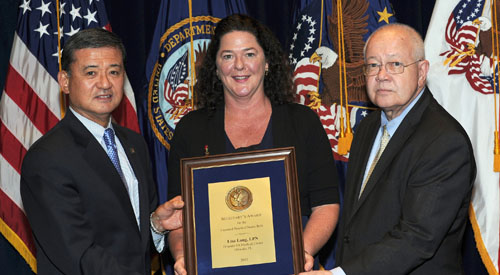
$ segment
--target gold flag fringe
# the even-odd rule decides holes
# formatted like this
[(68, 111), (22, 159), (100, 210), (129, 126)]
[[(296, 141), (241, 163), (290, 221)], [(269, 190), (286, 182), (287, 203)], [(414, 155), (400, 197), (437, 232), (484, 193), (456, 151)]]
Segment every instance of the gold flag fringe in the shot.
[[(338, 141), (337, 150), (338, 154), (343, 155), (347, 155), (350, 150), (351, 145), (353, 136), (350, 120), (348, 99), (347, 92), (347, 88), (345, 55), (344, 34), (343, 30), (342, 5), (342, 1), (338, 0), (337, 3), (338, 37), (339, 51), (338, 56), (339, 54), (339, 83), (340, 103), (341, 107), (340, 114), (340, 135)], [(344, 109), (346, 114), (346, 119), (345, 123), (346, 125), (344, 128)], [(344, 97), (345, 99), (345, 108), (344, 105)]]

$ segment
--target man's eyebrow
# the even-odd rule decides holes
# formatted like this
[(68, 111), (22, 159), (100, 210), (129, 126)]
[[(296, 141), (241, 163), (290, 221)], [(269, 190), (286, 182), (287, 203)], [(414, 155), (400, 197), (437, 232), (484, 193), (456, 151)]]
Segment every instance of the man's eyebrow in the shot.
[[(392, 58), (400, 58), (402, 57), (398, 54), (390, 54), (385, 57)], [(366, 57), (367, 62), (369, 60), (376, 60), (380, 59), (376, 56), (370, 56)]]
[[(94, 65), (90, 64), (92, 65), (86, 65), (84, 68), (84, 70), (96, 68), (100, 67), (98, 65)], [(108, 66), (110, 67), (117, 68), (115, 67), (121, 68), (123, 67), (122, 64), (118, 63), (114, 63), (116, 64), (112, 64)]]
[(99, 66), (95, 65), (86, 65), (86, 67), (85, 65), (83, 69), (85, 70), (93, 68), (97, 68)]

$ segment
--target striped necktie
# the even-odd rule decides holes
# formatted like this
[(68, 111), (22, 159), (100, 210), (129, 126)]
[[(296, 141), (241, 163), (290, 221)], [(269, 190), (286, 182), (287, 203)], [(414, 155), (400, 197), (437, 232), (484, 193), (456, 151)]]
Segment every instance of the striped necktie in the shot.
[(366, 178), (361, 187), (361, 188), (358, 199), (360, 197), (363, 192), (366, 185), (376, 165), (387, 145), (390, 139), (390, 136), (387, 130), (387, 128), (385, 124), (383, 127), (383, 134), (380, 142), (380, 146), (373, 160), (369, 170), (368, 171)]
[(106, 130), (105, 128), (104, 136), (103, 136), (107, 150), (107, 153), (109, 157), (123, 181), (125, 182), (123, 171), (122, 171), (118, 155), (117, 148), (115, 141), (115, 135), (113, 129), (109, 128), (107, 128)]

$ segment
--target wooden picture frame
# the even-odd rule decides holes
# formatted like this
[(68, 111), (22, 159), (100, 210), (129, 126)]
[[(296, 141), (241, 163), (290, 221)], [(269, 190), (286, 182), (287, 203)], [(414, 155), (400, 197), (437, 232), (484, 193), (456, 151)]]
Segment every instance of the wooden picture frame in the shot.
[(181, 168), (182, 197), (185, 203), (185, 208), (183, 217), (185, 265), (188, 274), (297, 274), (303, 271), (304, 263), (304, 254), (300, 205), (294, 147), (181, 159)]

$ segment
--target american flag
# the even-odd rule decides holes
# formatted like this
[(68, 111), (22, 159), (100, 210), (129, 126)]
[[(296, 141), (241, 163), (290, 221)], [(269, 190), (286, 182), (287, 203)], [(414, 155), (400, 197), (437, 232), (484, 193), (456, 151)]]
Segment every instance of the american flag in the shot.
[(186, 51), (175, 63), (167, 75), (164, 85), (164, 94), (165, 102), (171, 106), (166, 107), (165, 115), (172, 117), (167, 123), (175, 123), (171, 127), (175, 128), (176, 125), (181, 118), (190, 111), (192, 110), (192, 106), (186, 104), (189, 99), (189, 84), (187, 80), (188, 76), (188, 55), (189, 51)]
[(445, 39), (450, 49), (440, 54), (447, 58), (445, 62), (449, 67), (449, 75), (465, 74), (466, 78), (474, 90), (484, 94), (489, 94), (494, 92), (491, 84), (492, 78), (484, 75), (481, 70), (482, 65), (488, 57), (475, 51), (479, 42), (480, 22), (479, 18), (482, 14), (484, 7), (484, 0), (461, 0), (455, 7), (449, 17), (446, 28)]
[[(484, 32), (492, 32), (491, 26), (474, 26), (470, 23), (478, 19), (484, 22), (492, 22), (491, 15), (491, 5), (499, 0), (478, 1), (448, 0), (437, 0), (426, 36), (425, 43), (425, 54), (430, 63), (429, 73), (427, 75), (427, 85), (436, 99), (462, 126), (466, 130), (472, 144), (477, 167), (477, 171), (473, 189), (469, 211), (469, 220), (474, 233), (469, 236), (466, 231), (464, 241), (464, 268), (468, 274), (498, 274), (500, 259), (500, 247), (499, 238), (500, 218), (499, 207), (500, 203), (499, 174), (493, 170), (494, 157), (495, 129), (498, 122), (498, 100), (495, 96), (491, 87), (476, 76), (480, 74), (476, 64), (478, 55), (486, 55), (485, 60), (498, 58), (497, 54), (480, 53), (481, 45), (469, 44), (478, 48), (473, 56), (468, 56), (463, 59), (454, 67), (448, 67), (451, 62), (443, 63), (447, 58), (465, 49), (466, 43), (475, 42), (477, 31)], [(448, 71), (462, 69), (462, 74), (454, 73), (453, 75)], [(478, 33), (483, 37), (491, 37), (491, 33)], [(443, 49), (451, 49), (444, 56)], [(479, 252), (480, 259), (474, 256)], [(493, 72), (492, 66), (488, 69)]]
[[(305, 105), (315, 104), (311, 100), (309, 94), (321, 91), (319, 87), (320, 83), (320, 62), (313, 62), (310, 58), (319, 46), (320, 37), (321, 19), (321, 1), (314, 1), (308, 6), (304, 8), (296, 19), (294, 30), (289, 50), (289, 63), (294, 66), (293, 79), (298, 102)], [(337, 158), (345, 158), (336, 153), (339, 133), (335, 126), (335, 117), (329, 107), (322, 104), (320, 106), (316, 106), (312, 109), (318, 114), (329, 139), (333, 154)], [(322, 31), (326, 34), (326, 28)]]
[[(300, 103), (304, 105), (309, 105), (313, 103), (309, 94), (309, 93), (318, 91), (319, 79), (319, 62), (310, 63), (309, 58), (304, 58), (298, 62), (297, 62), (293, 76), (294, 84), (296, 90), (297, 100)], [(318, 115), (328, 137), (335, 160), (347, 161), (348, 158), (337, 153), (338, 139), (340, 135), (340, 118), (341, 112), (344, 112), (344, 108), (338, 104), (333, 104), (329, 107), (324, 104), (320, 104), (317, 108), (312, 108)], [(351, 108), (352, 115), (356, 114), (359, 108)]]
[[(322, 123), (331, 145), (333, 155), (336, 160), (347, 162), (349, 156), (344, 156), (337, 153), (338, 139), (340, 135), (340, 117), (343, 112), (345, 116), (345, 108), (338, 104), (326, 105), (316, 100), (312, 94), (321, 94), (323, 86), (320, 76), (320, 63), (310, 59), (315, 52), (320, 51), (319, 47), (326, 48), (332, 48), (328, 35), (327, 25), (325, 19), (328, 14), (328, 9), (324, 8), (323, 24), (321, 21), (321, 1), (315, 0), (303, 9), (297, 17), (292, 38), (289, 48), (289, 62), (294, 67), (293, 78), (297, 101), (304, 105), (310, 106), (312, 110), (317, 113)], [(362, 113), (366, 116), (367, 112), (363, 112), (362, 108), (354, 107), (350, 107), (349, 111), (351, 115), (351, 125), (357, 125), (356, 117), (358, 113)], [(320, 35), (322, 41), (320, 46)]]
[[(57, 82), (57, 74), (59, 70), (59, 50), (70, 36), (83, 29), (97, 27), (110, 29), (105, 10), (103, 0), (63, 0), (59, 1), (47, 0), (23, 0), (18, 11), (18, 19), (6, 81), (0, 104), (0, 233), (6, 238), (25, 260), (32, 270), (36, 272), (35, 248), (28, 222), (25, 216), (19, 189), (21, 163), (28, 148), (62, 118), (65, 107)], [(118, 123), (139, 132), (134, 96), (128, 80), (126, 80), (124, 101), (112, 115)]]

